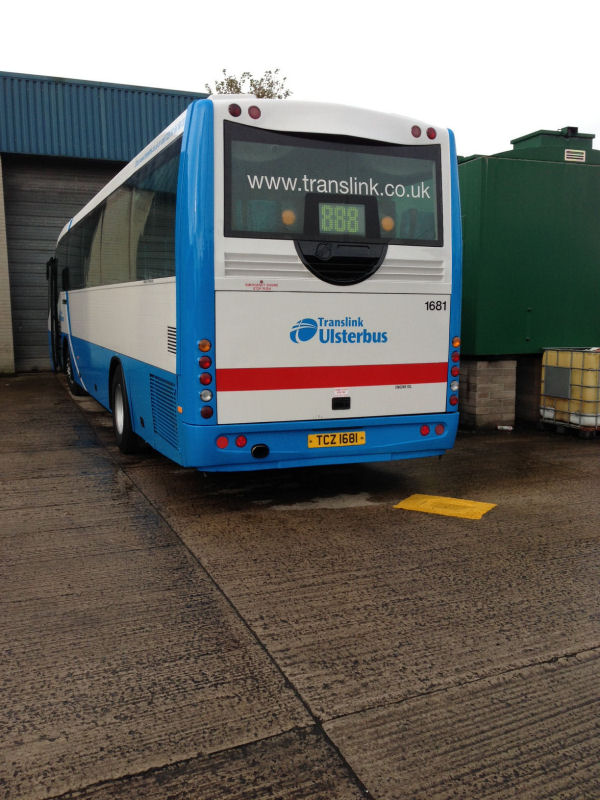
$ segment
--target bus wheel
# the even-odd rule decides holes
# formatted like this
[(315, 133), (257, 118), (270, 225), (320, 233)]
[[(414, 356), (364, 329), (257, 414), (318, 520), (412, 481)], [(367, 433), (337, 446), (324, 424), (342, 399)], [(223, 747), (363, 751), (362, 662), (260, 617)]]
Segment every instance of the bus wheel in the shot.
[(117, 444), (122, 453), (128, 454), (132, 454), (137, 452), (139, 448), (139, 439), (132, 429), (127, 393), (122, 368), (119, 366), (114, 373), (111, 386), (111, 393), (113, 420), (113, 428)]
[(84, 396), (86, 393), (84, 389), (75, 381), (73, 367), (70, 352), (70, 348), (65, 346), (64, 361), (64, 368), (69, 389), (72, 395), (77, 396)]

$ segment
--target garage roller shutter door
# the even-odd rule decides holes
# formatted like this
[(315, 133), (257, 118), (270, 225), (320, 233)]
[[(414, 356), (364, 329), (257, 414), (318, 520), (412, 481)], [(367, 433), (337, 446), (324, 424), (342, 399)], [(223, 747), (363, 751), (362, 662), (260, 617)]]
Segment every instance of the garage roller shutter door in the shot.
[(16, 371), (46, 370), (50, 368), (47, 341), (47, 299), (46, 262), (53, 253), (57, 236), (64, 225), (120, 168), (120, 164), (74, 160), (29, 157), (3, 156), (6, 225)]

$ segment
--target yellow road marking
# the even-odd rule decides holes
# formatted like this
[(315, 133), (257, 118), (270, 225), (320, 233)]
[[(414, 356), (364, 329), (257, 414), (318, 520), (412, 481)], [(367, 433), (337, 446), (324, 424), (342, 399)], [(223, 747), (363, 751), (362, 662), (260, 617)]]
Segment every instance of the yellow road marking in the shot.
[(397, 504), (394, 508), (468, 519), (481, 519), (484, 514), (496, 507), (496, 504), (445, 497), (418, 494), (414, 494)]

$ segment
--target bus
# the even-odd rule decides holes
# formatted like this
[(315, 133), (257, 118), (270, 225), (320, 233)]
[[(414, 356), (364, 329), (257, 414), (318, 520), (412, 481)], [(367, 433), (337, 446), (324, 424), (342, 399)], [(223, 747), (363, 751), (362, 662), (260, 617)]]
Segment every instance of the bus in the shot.
[(453, 446), (457, 430), (461, 283), (461, 234), (456, 148), (451, 130), (399, 115), (340, 105), (225, 94), (195, 101), (64, 226), (49, 264), (49, 343), (53, 368), (64, 371), (72, 393), (88, 393), (112, 413), (116, 442), (124, 454), (136, 451), (142, 441), (179, 464), (205, 471), (234, 471), (380, 461), (441, 455)]

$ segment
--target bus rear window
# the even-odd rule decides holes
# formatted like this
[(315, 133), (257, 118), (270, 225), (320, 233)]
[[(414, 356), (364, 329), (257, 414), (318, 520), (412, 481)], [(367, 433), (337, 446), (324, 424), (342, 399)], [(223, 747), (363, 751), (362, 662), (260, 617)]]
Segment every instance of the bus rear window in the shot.
[(359, 139), (270, 131), (225, 121), (225, 236), (308, 240), (325, 240), (442, 246), (443, 241), (440, 166), (440, 146), (436, 144), (420, 145), (397, 145)]

